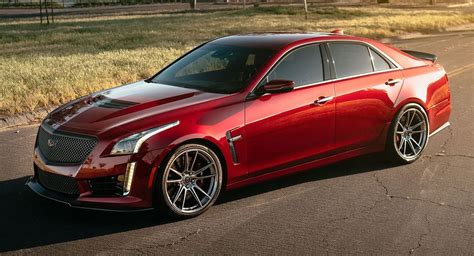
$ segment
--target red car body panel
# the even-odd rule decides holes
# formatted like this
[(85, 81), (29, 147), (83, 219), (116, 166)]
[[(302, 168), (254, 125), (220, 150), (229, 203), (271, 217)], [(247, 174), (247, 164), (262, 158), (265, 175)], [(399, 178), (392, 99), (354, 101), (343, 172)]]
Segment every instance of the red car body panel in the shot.
[(320, 96), (334, 96), (333, 82), (329, 82), (315, 87), (310, 86), (294, 90), (291, 94), (267, 94), (245, 103), (245, 125), (243, 133), (246, 145), (246, 158), (247, 172), (251, 174), (273, 169), (277, 170), (293, 162), (320, 156), (334, 150), (335, 134), (335, 105), (333, 101), (317, 107), (313, 102)]
[(336, 147), (341, 151), (349, 150), (367, 146), (374, 143), (382, 134), (385, 128), (391, 121), (391, 112), (394, 106), (403, 83), (400, 83), (390, 87), (384, 83), (389, 79), (399, 79), (403, 77), (399, 70), (392, 71), (368, 75), (355, 78), (351, 78), (336, 82), (335, 87), (336, 95)]
[(433, 132), (443, 125), (444, 123), (448, 122), (451, 111), (450, 94), (448, 79), (444, 70), (439, 64), (435, 64), (419, 68), (404, 69), (403, 72), (405, 79), (404, 85), (397, 102), (397, 107), (399, 108), (409, 102), (416, 102), (423, 106), (427, 112), (429, 118), (430, 132)]
[[(193, 141), (204, 143), (217, 151), (224, 163), (226, 188), (231, 189), (268, 179), (324, 165), (359, 155), (383, 150), (391, 121), (401, 107), (410, 102), (418, 103), (425, 109), (429, 117), (430, 131), (434, 131), (447, 122), (451, 111), (449, 86), (447, 76), (440, 65), (415, 58), (387, 45), (364, 38), (337, 35), (291, 34), (261, 34), (225, 37), (215, 41), (231, 44), (276, 49), (276, 53), (241, 92), (229, 95), (210, 93), (167, 85), (139, 82), (107, 90), (84, 97), (60, 107), (48, 116), (44, 123), (57, 130), (94, 136), (98, 138), (98, 143), (84, 163), (76, 166), (56, 166), (47, 164), (35, 149), (35, 165), (43, 171), (76, 178), (80, 189), (79, 197), (69, 201), (61, 200), (73, 206), (114, 209), (132, 209), (153, 207), (153, 194), (156, 176), (167, 155), (182, 143)], [(342, 79), (337, 79), (299, 88), (287, 93), (265, 95), (252, 98), (247, 97), (276, 62), (290, 50), (302, 45), (330, 41), (344, 41), (365, 43), (377, 48), (401, 66), (389, 71)], [(107, 197), (91, 196), (88, 179), (124, 174), (129, 162), (137, 163), (131, 191), (127, 196)], [(179, 120), (179, 125), (146, 140), (138, 153), (131, 155), (110, 155), (111, 149), (118, 141), (135, 133), (172, 122)], [(99, 93), (121, 101), (133, 103), (129, 108), (120, 109), (94, 107), (91, 102)], [(229, 136), (241, 135), (243, 139), (233, 142), (238, 159), (234, 160), (228, 140)], [(313, 104), (319, 97), (334, 97), (330, 102), (320, 106)], [(402, 83), (392, 86), (384, 84), (389, 79), (401, 79)]]

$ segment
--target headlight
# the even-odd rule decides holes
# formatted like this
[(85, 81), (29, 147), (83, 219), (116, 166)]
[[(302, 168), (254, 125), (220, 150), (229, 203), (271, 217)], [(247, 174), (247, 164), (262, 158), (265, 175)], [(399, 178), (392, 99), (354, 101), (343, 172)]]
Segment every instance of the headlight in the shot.
[(151, 129), (138, 133), (132, 135), (128, 137), (123, 139), (116, 143), (111, 151), (111, 154), (116, 155), (137, 153), (144, 141), (145, 141), (152, 136), (156, 134), (178, 125), (180, 121), (175, 121), (175, 122)]

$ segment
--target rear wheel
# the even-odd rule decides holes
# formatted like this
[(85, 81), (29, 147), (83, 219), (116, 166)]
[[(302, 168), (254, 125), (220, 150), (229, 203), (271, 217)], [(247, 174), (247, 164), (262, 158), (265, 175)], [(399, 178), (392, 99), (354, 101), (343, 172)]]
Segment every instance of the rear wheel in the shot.
[(188, 144), (179, 147), (168, 159), (165, 166), (161, 169), (158, 189), (161, 196), (160, 201), (161, 206), (158, 210), (164, 207), (171, 214), (178, 217), (193, 217), (201, 214), (211, 207), (219, 195), (222, 184), (223, 170), (219, 158), (213, 150), (203, 145), (197, 144)]
[(403, 107), (398, 113), (392, 122), (390, 132), (388, 138), (386, 151), (391, 159), (401, 163), (412, 163), (420, 157), (428, 142), (429, 126), (428, 118), (423, 108), (417, 104), (411, 103)]

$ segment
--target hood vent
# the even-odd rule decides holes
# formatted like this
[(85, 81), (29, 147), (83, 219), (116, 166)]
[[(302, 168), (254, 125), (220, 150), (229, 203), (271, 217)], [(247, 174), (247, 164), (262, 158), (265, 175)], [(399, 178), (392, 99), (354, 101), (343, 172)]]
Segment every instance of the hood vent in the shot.
[(120, 100), (107, 98), (107, 97), (103, 95), (99, 95), (90, 99), (87, 103), (91, 105), (94, 105), (98, 107), (108, 108), (117, 109), (124, 109), (134, 105), (139, 104), (138, 103)]

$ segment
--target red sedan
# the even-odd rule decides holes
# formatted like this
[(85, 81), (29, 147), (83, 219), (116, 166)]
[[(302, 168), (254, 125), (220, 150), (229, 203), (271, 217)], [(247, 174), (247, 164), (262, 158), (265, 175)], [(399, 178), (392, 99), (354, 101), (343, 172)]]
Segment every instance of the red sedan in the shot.
[(429, 137), (447, 126), (451, 110), (448, 79), (442, 66), (436, 63), (436, 56), (414, 51), (402, 51), (372, 40), (335, 33), (266, 33), (223, 37), (201, 45), (178, 59), (149, 79), (88, 95), (60, 107), (47, 116), (39, 129), (34, 154), (34, 174), (27, 185), (39, 195), (76, 207), (112, 210), (136, 210), (154, 208), (182, 217), (200, 215), (214, 203), (221, 191), (324, 165), (359, 155), (382, 151), (392, 160), (402, 163), (410, 163), (419, 158), (427, 144)]

